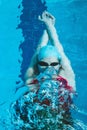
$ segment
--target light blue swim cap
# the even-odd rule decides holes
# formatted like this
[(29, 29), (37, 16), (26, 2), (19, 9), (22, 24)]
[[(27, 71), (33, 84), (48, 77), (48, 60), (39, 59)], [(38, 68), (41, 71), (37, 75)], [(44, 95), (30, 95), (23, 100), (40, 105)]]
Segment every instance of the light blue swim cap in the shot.
[(51, 57), (55, 57), (59, 59), (57, 60), (61, 60), (61, 57), (56, 47), (55, 47), (51, 45), (47, 45), (43, 47), (40, 49), (40, 51), (38, 55), (38, 59), (39, 61), (45, 58)]

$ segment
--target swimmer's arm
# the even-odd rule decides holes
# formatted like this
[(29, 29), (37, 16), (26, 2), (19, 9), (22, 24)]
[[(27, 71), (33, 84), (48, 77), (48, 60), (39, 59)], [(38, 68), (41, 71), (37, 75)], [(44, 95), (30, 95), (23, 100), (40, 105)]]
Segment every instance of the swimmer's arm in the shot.
[(43, 33), (42, 37), (41, 37), (38, 45), (36, 51), (31, 60), (31, 62), (25, 74), (25, 82), (28, 83), (30, 82), (33, 77), (35, 77), (35, 76), (38, 72), (37, 63), (38, 65), (38, 57), (37, 59), (38, 55), (38, 54), (40, 50), (43, 46), (47, 45), (48, 41), (48, 35), (46, 30), (44, 30)]
[(62, 46), (60, 42), (59, 41), (59, 40), (56, 30), (54, 26), (55, 22), (55, 20), (54, 16), (53, 16), (49, 13), (45, 11), (44, 11), (42, 15), (43, 16), (39, 16), (39, 20), (43, 22), (44, 22), (44, 23), (46, 27), (47, 32), (50, 40), (53, 45), (56, 46), (62, 58), (62, 66), (64, 69), (65, 70), (61, 70), (61, 76), (65, 77), (68, 81), (69, 82), (69, 86), (70, 85), (74, 86), (72, 87), (75, 88), (75, 77), (74, 73), (70, 64), (70, 62), (66, 55), (65, 54)]
[(60, 54), (62, 58), (62, 67), (65, 69), (61, 71), (60, 74), (60, 75), (64, 77), (68, 80), (69, 84), (69, 85), (73, 86), (74, 90), (75, 88), (75, 75), (73, 71), (69, 60), (65, 54), (62, 46), (60, 42), (59, 41), (57, 33), (55, 28), (51, 23), (47, 24), (49, 23), (45, 23), (46, 25), (47, 30), (49, 38), (50, 39), (52, 44), (57, 47)]
[[(37, 53), (35, 53), (32, 58), (31, 61), (31, 62), (27, 70), (26, 71), (24, 78), (25, 78), (25, 83), (28, 83), (29, 83), (29, 78), (30, 80), (31, 81), (35, 75), (36, 66), (37, 62)], [(27, 81), (28, 81), (28, 82), (27, 82)]]
[(40, 52), (38, 51), (44, 46), (46, 46), (49, 40), (48, 34), (46, 29), (45, 31), (44, 29), (43, 34), (39, 41), (36, 51)]

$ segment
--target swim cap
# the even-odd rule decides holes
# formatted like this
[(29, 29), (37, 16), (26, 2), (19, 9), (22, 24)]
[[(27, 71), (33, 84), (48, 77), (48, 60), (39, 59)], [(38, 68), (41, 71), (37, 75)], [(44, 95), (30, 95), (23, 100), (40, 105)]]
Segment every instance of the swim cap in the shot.
[(51, 45), (47, 45), (43, 47), (40, 49), (40, 51), (38, 55), (38, 59), (39, 61), (45, 58), (51, 57), (55, 57), (59, 59), (57, 60), (61, 60), (61, 57), (56, 47), (55, 47)]

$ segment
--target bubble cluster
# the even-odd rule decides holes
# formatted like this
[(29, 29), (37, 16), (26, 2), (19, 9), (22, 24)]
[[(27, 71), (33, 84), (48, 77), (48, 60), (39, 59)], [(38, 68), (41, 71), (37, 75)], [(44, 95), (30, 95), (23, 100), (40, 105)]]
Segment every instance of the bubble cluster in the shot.
[[(39, 82), (38, 84), (39, 86), (37, 92), (35, 91), (29, 91), (27, 92), (11, 105), (11, 110), (10, 108), (12, 119), (12, 124), (13, 124), (15, 129), (28, 130), (55, 130), (62, 129), (68, 124), (72, 124), (72, 119), (70, 111), (69, 112), (71, 101), (70, 104), (68, 98), (69, 98), (71, 93), (68, 90), (64, 89), (64, 85), (63, 87), (61, 87), (62, 83), (54, 79), (56, 78), (53, 78), (57, 75), (55, 70), (53, 69), (55, 68), (51, 68), (51, 72), (50, 70), (46, 70), (43, 74), (40, 74), (37, 78)], [(68, 107), (68, 109), (65, 108)]]

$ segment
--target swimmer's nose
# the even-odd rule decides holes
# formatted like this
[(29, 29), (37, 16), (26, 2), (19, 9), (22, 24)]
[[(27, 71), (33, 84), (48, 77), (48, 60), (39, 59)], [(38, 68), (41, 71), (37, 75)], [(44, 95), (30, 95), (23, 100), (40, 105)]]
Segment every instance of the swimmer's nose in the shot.
[(51, 68), (53, 66), (49, 65), (48, 68)]

